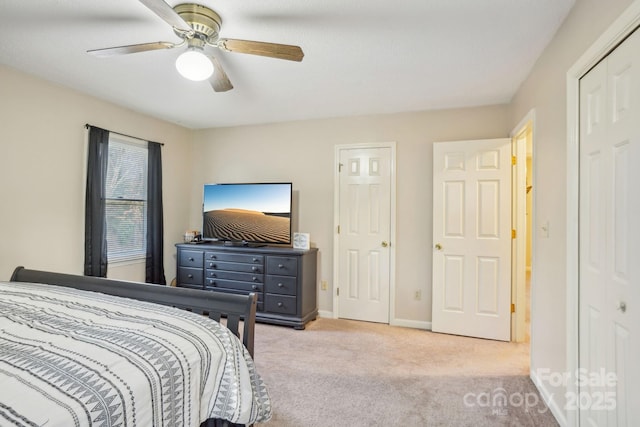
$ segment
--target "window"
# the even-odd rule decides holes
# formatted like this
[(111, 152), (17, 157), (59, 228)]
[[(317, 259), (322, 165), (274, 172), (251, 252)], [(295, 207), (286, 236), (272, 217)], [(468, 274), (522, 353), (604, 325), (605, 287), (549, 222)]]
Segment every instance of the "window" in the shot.
[(108, 262), (142, 259), (146, 258), (147, 182), (148, 154), (147, 145), (128, 141), (118, 136), (110, 136), (109, 140), (105, 202), (107, 251)]

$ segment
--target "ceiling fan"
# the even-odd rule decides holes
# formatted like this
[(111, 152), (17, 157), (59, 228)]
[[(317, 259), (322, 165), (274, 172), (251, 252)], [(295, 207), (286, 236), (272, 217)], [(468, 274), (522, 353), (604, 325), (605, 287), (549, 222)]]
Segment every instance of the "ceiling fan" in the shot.
[(218, 48), (224, 51), (257, 55), (300, 62), (304, 56), (302, 49), (298, 46), (235, 39), (219, 38), (222, 20), (216, 12), (204, 6), (191, 3), (180, 4), (172, 7), (162, 0), (139, 0), (147, 7), (166, 22), (173, 27), (175, 34), (183, 40), (179, 43), (163, 42), (163, 41), (98, 49), (86, 51), (91, 55), (102, 57), (181, 47), (186, 45), (187, 49), (178, 58), (176, 62), (176, 68), (186, 78), (197, 81), (208, 80), (215, 92), (224, 92), (234, 88), (217, 59), (204, 49), (210, 46)]

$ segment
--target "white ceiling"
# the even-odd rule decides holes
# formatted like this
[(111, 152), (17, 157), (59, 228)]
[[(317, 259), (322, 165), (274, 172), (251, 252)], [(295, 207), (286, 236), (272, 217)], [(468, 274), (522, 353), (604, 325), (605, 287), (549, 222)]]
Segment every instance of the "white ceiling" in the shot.
[[(85, 50), (157, 41), (179, 42), (170, 26), (137, 0), (1, 0), (0, 5), (0, 63), (137, 111), (191, 128), (204, 128), (342, 116), (388, 113), (508, 103), (573, 5), (574, 0), (195, 0), (217, 11), (223, 20), (221, 37), (300, 45), (306, 55), (301, 63), (236, 53), (219, 52), (217, 56), (235, 88), (226, 93), (215, 93), (207, 82), (190, 82), (179, 76), (174, 65), (179, 49), (155, 51), (96, 59)], [(172, 7), (186, 0), (166, 0)]]

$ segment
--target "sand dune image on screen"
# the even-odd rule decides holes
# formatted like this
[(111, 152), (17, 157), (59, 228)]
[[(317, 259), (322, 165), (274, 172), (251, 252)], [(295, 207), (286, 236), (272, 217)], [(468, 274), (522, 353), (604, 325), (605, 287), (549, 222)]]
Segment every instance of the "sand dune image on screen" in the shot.
[(222, 240), (266, 242), (281, 243), (289, 243), (290, 218), (281, 216), (267, 214), (257, 211), (229, 208), (231, 209), (213, 210), (205, 212), (204, 228), (205, 236), (215, 236)]

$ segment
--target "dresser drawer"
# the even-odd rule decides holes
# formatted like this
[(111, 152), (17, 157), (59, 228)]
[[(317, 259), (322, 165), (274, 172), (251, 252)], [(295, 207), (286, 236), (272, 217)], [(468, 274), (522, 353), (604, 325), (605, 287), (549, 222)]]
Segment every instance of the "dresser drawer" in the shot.
[(284, 314), (289, 314), (293, 315), (296, 314), (296, 297), (283, 295), (266, 294), (265, 296), (264, 311), (269, 312)]
[(296, 287), (297, 281), (296, 277), (286, 276), (267, 275), (265, 284), (265, 288), (266, 292), (271, 293), (281, 294), (296, 295)]
[(228, 280), (207, 278), (205, 281), (205, 289), (224, 290), (229, 290), (240, 291), (240, 293), (246, 294), (250, 292), (254, 292), (260, 296), (262, 295), (264, 285), (260, 283), (256, 283), (240, 282)]
[[(248, 295), (250, 292), (235, 290), (236, 289), (218, 288), (205, 288), (205, 290), (212, 292), (226, 293), (229, 294)], [(262, 312), (263, 302), (263, 297), (262, 293), (257, 292), (253, 292), (257, 297), (257, 303), (258, 301), (257, 308)]]
[(297, 276), (297, 257), (285, 257), (267, 256), (267, 264), (266, 268), (267, 274), (283, 275), (292, 276)]
[(263, 283), (265, 277), (261, 274), (247, 273), (242, 272), (219, 270), (207, 269), (205, 275), (206, 278), (210, 278), (225, 279), (258, 283)]
[(203, 264), (203, 251), (180, 250), (179, 266), (186, 267), (191, 267), (202, 268)]
[(263, 265), (264, 261), (264, 255), (242, 254), (231, 253), (217, 252), (205, 252), (205, 261), (224, 261), (244, 263), (259, 264)]
[(215, 270), (222, 270), (240, 272), (245, 272), (258, 274), (262, 274), (264, 269), (262, 265), (258, 264), (253, 264), (241, 263), (218, 261), (213, 261), (207, 260), (205, 263), (205, 268)]
[(203, 273), (202, 269), (185, 267), (179, 267), (178, 272), (178, 283), (181, 285), (197, 285), (202, 289), (203, 281)]

